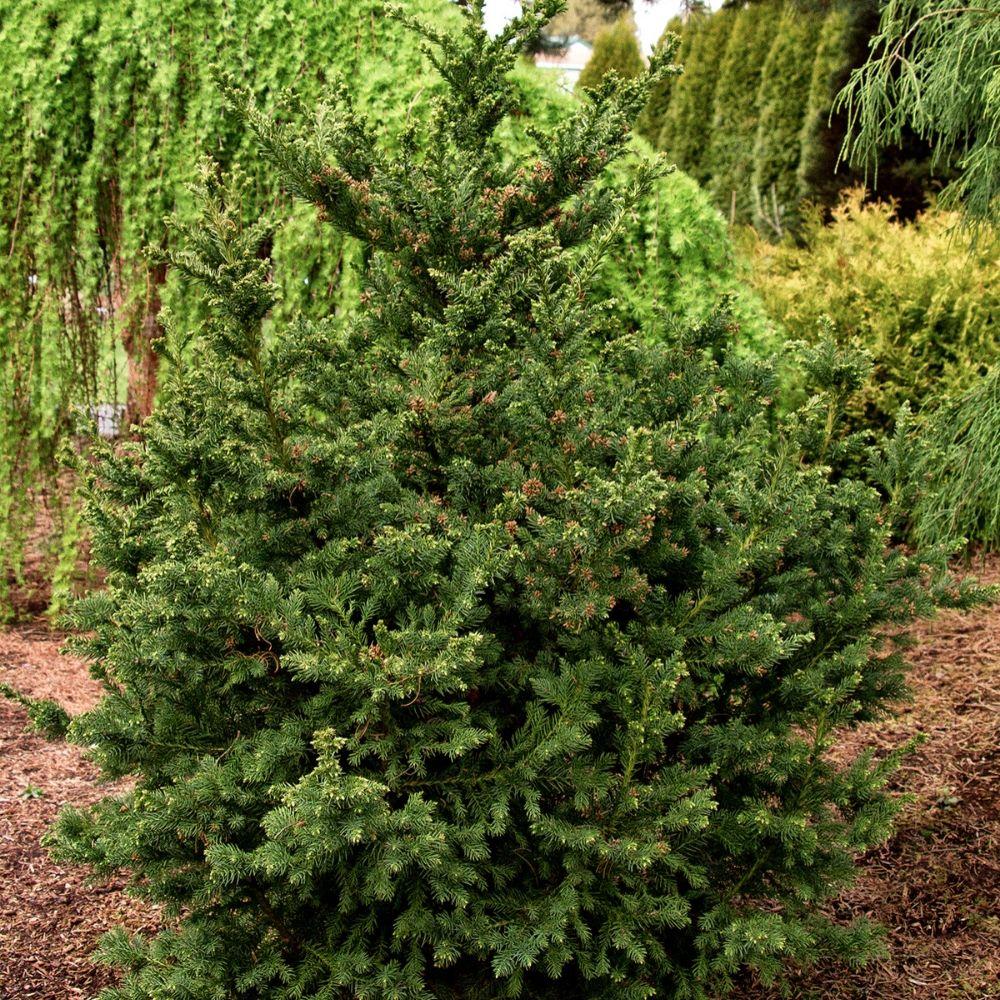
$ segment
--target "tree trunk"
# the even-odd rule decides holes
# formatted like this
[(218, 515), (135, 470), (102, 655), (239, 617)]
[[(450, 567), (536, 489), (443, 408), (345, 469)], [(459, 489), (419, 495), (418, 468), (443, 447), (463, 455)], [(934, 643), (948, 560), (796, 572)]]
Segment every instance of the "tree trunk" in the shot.
[(123, 430), (133, 425), (141, 425), (151, 414), (156, 394), (159, 357), (155, 352), (154, 345), (164, 332), (158, 317), (161, 307), (160, 290), (166, 275), (166, 264), (158, 263), (151, 268), (148, 275), (147, 295), (142, 307), (137, 309), (123, 333), (123, 342), (127, 357), (127, 380), (126, 403), (122, 426)]

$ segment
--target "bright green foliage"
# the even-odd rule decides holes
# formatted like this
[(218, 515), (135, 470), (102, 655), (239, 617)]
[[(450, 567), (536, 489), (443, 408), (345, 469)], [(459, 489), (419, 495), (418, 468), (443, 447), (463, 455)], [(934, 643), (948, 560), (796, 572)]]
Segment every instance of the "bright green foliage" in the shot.
[(709, 188), (718, 206), (731, 222), (748, 223), (753, 221), (755, 204), (752, 187), (753, 151), (758, 125), (758, 92), (763, 68), (781, 16), (781, 4), (775, 0), (763, 0), (734, 12), (734, 21), (724, 55), (718, 69), (718, 78), (707, 160), (707, 171), (710, 175)]
[[(156, 311), (164, 304), (180, 328), (193, 328), (202, 318), (201, 293), (186, 288), (169, 265), (151, 264), (141, 251), (146, 244), (171, 248), (162, 218), (170, 212), (189, 222), (197, 211), (189, 190), (201, 155), (210, 151), (223, 169), (244, 165), (249, 216), (267, 211), (280, 220), (271, 249), (274, 279), (282, 292), (274, 320), (282, 322), (301, 311), (325, 315), (333, 302), (342, 320), (355, 308), (361, 248), (353, 238), (331, 233), (319, 242), (315, 210), (286, 198), (273, 174), (262, 168), (240, 123), (225, 114), (214, 83), (219, 75), (246, 79), (264, 108), (297, 117), (277, 96), (291, 84), (306, 102), (315, 102), (338, 77), (349, 81), (356, 104), (386, 122), (389, 142), (406, 120), (425, 115), (437, 86), (417, 45), (373, 0), (317, 5), (314, 0), (278, 0), (233, 6), (218, 0), (106, 3), (89, 0), (18, 0), (5, 11), (0, 28), (0, 67), (11, 84), (0, 99), (0, 227), (9, 233), (6, 265), (0, 272), (0, 618), (8, 614), (3, 589), (19, 576), (25, 537), (43, 493), (53, 494), (60, 444), (92, 403), (124, 397), (127, 379), (124, 340), (156, 370), (148, 341), (161, 333)], [(569, 113), (572, 102), (532, 68), (521, 64), (515, 74), (523, 99), (513, 125), (503, 132), (513, 155), (526, 146), (525, 127)], [(74, 584), (75, 512), (67, 510), (48, 546), (46, 571), (64, 591)], [(408, 0), (407, 9), (446, 25), (460, 16), (448, 0)]]
[(1000, 286), (996, 279), (1000, 241), (983, 233), (976, 242), (956, 231), (958, 215), (931, 211), (906, 226), (895, 221), (889, 205), (863, 204), (860, 190), (846, 196), (828, 226), (816, 215), (809, 218), (801, 233), (802, 245), (772, 246), (756, 238), (748, 243), (753, 285), (768, 312), (792, 339), (815, 340), (826, 317), (842, 345), (858, 342), (874, 357), (874, 372), (849, 409), (855, 427), (889, 428), (901, 403), (910, 400), (917, 411), (935, 396), (956, 395), (971, 385), (1000, 352)]
[(727, 9), (714, 13), (690, 14), (686, 31), (691, 37), (683, 72), (674, 85), (658, 144), (670, 159), (701, 183), (706, 183), (709, 176), (706, 152), (715, 103), (715, 90), (720, 77), (719, 70), (735, 15), (733, 11)]
[[(267, 220), (244, 226), (235, 199), (212, 186), (203, 221), (171, 259), (210, 294), (209, 322), (169, 333), (170, 374), (142, 444), (107, 455), (96, 474), (89, 513), (109, 584), (75, 613), (107, 698), (72, 727), (108, 777), (135, 775), (135, 786), (85, 811), (65, 811), (53, 839), (60, 857), (131, 874), (135, 891), (166, 904), (170, 926), (153, 941), (113, 936), (105, 954), (126, 969), (118, 1000), (225, 997), (394, 1000), (703, 998), (745, 965), (773, 975), (784, 960), (865, 953), (870, 930), (832, 926), (815, 905), (851, 876), (853, 855), (884, 837), (895, 806), (884, 785), (895, 758), (834, 764), (826, 755), (837, 727), (877, 716), (901, 692), (900, 657), (885, 649), (887, 629), (931, 608), (918, 563), (886, 548), (877, 495), (801, 462), (802, 450), (827, 424), (825, 390), (769, 444), (770, 369), (729, 356), (727, 324), (716, 320), (656, 345), (625, 335), (587, 287), (624, 203), (592, 194), (606, 165), (623, 155), (647, 81), (608, 81), (516, 164), (493, 134), (518, 97), (506, 78), (522, 42), (553, 10), (548, 2), (490, 42), (472, 14), (463, 36), (429, 34), (447, 88), (433, 114), (388, 147), (343, 90), (310, 128), (276, 124), (250, 104), (245, 113), (275, 172), (368, 250), (361, 310), (345, 330), (324, 318), (264, 324), (279, 291), (269, 277)], [(816, 376), (837, 391), (836, 356)], [(184, 364), (186, 338), (197, 337), (198, 365)], [(633, 179), (640, 190), (652, 180), (648, 163)]]
[(871, 26), (871, 4), (860, 0), (835, 0), (825, 17), (819, 32), (801, 135), (798, 169), (798, 193), (800, 198), (822, 205), (832, 205), (837, 199), (838, 193), (856, 179), (844, 164), (838, 164), (839, 153), (844, 137), (845, 122), (842, 115), (831, 118), (836, 96), (846, 83), (853, 68), (864, 62)]
[(914, 520), (914, 536), (923, 543), (937, 544), (963, 538), (995, 551), (1000, 547), (1000, 369), (995, 368), (986, 375), (977, 379), (963, 395), (944, 398), (929, 418), (919, 441), (914, 468), (917, 499)]
[[(635, 122), (635, 131), (652, 144), (656, 144), (661, 131), (676, 79), (676, 74), (666, 74), (652, 87), (647, 103)], [(686, 55), (685, 46), (689, 44), (689, 38), (685, 36), (683, 18), (673, 17), (668, 22), (657, 44), (657, 48), (663, 48), (671, 53), (671, 57), (677, 59), (679, 66)]]
[(71, 722), (69, 715), (57, 702), (47, 699), (38, 699), (26, 696), (7, 683), (0, 683), (0, 696), (8, 699), (22, 706), (26, 711), (32, 729), (54, 740), (61, 740), (66, 736)]
[[(637, 123), (637, 130), (708, 188), (721, 211), (735, 222), (750, 222), (773, 238), (796, 230), (802, 199), (831, 209), (842, 188), (858, 183), (858, 173), (837, 161), (848, 118), (842, 109), (831, 112), (837, 90), (866, 56), (868, 37), (878, 21), (875, 0), (761, 0), (728, 5), (713, 13), (699, 6), (681, 23), (681, 46), (677, 58), (684, 73), (655, 91)], [(880, 159), (881, 196), (897, 200), (908, 216), (923, 206), (929, 179), (928, 154), (905, 129)]]
[[(183, 325), (195, 322), (198, 297), (186, 293), (160, 265), (151, 266), (141, 253), (146, 244), (163, 245), (165, 213), (193, 219), (195, 208), (188, 192), (200, 157), (210, 151), (223, 166), (245, 163), (249, 172), (247, 195), (258, 213), (282, 198), (274, 177), (261, 171), (247, 138), (219, 104), (216, 81), (218, 73), (245, 79), (262, 101), (273, 102), (280, 89), (293, 84), (306, 99), (316, 99), (334, 71), (350, 79), (358, 102), (398, 127), (412, 99), (430, 97), (423, 80), (426, 61), (374, 0), (318, 5), (312, 0), (233, 4), (217, 0), (103, 3), (98, 0), (11, 0), (0, 18), (0, 72), (5, 82), (0, 100), (0, 228), (5, 234), (0, 290), (0, 618), (4, 618), (6, 580), (19, 578), (24, 541), (43, 493), (53, 491), (60, 442), (92, 403), (124, 398), (127, 376), (122, 342), (152, 365), (147, 343), (161, 331), (155, 314), (163, 302)], [(329, 309), (331, 296), (342, 303), (357, 293), (350, 264), (356, 250), (338, 235), (319, 248), (314, 211), (283, 200), (279, 212), (288, 218), (273, 249), (275, 280), (283, 289), (283, 309)], [(412, 9), (445, 18), (450, 14), (442, 0), (410, 0)], [(49, 555), (57, 574), (73, 539), (62, 535)], [(146, 378), (131, 387), (144, 392)]]
[[(663, 93), (664, 106), (658, 131), (652, 140), (657, 149), (663, 150), (665, 142), (675, 140), (678, 127), (677, 121), (680, 111), (675, 107), (681, 81), (689, 69), (692, 62), (692, 51), (699, 36), (706, 28), (711, 15), (707, 8), (697, 8), (685, 14), (679, 36), (680, 40), (675, 57), (675, 62), (682, 69), (680, 73), (663, 82), (668, 85)], [(670, 158), (676, 163), (676, 155), (672, 153)], [(650, 98), (657, 93), (654, 89)], [(661, 37), (660, 44), (666, 40)]]
[(640, 51), (633, 24), (630, 18), (622, 17), (613, 25), (600, 31), (596, 38), (591, 56), (577, 80), (576, 89), (597, 88), (609, 73), (614, 72), (624, 79), (631, 79), (643, 74), (645, 67)]
[[(740, 327), (735, 339), (756, 349), (774, 348), (767, 333), (769, 322), (757, 299), (749, 292), (724, 219), (712, 203), (707, 193), (683, 172), (673, 170), (630, 210), (622, 237), (595, 276), (595, 294), (601, 301), (615, 299), (617, 313), (624, 325), (639, 331), (663, 333), (658, 318), (664, 311), (686, 326), (707, 322), (723, 298), (728, 299), (733, 321)], [(626, 161), (627, 166), (634, 170), (634, 162)], [(623, 188), (621, 181), (613, 186)]]
[(956, 166), (960, 175), (942, 193), (942, 205), (961, 205), (973, 221), (996, 220), (1000, 214), (1000, 0), (978, 0), (974, 3), (955, 3), (950, 0), (889, 0), (882, 9), (880, 25), (867, 63), (854, 72), (840, 99), (848, 114), (850, 127), (844, 153), (868, 166), (877, 181), (876, 154), (883, 147), (898, 142), (908, 128), (933, 143), (937, 163)]
[(797, 174), (800, 151), (800, 135), (810, 88), (812, 68), (821, 16), (818, 12), (786, 3), (763, 69), (759, 94), (759, 120), (754, 146), (752, 182), (756, 227), (775, 237), (780, 237), (797, 225), (799, 197)]

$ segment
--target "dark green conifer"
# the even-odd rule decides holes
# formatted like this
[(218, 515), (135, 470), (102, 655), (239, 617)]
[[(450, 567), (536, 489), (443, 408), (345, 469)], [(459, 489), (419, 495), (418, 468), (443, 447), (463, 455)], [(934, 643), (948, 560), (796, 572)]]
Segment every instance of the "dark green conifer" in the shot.
[[(108, 568), (107, 589), (88, 598), (74, 618), (107, 696), (71, 729), (109, 778), (132, 776), (135, 783), (91, 808), (64, 812), (53, 839), (59, 856), (130, 875), (135, 892), (165, 904), (166, 929), (152, 940), (113, 935), (105, 956), (126, 970), (114, 999), (469, 1000), (476, 998), (615, 1000), (703, 997), (746, 965), (770, 975), (786, 960), (865, 952), (867, 929), (835, 927), (815, 905), (851, 876), (853, 856), (884, 836), (895, 807), (884, 785), (893, 760), (836, 762), (826, 756), (836, 729), (877, 715), (901, 692), (900, 657), (884, 649), (887, 633), (930, 605), (921, 565), (887, 549), (879, 499), (871, 489), (802, 462), (822, 444), (839, 396), (822, 393), (769, 445), (770, 369), (729, 355), (726, 319), (647, 342), (618, 334), (612, 310), (587, 298), (589, 284), (625, 204), (593, 193), (604, 168), (623, 153), (648, 80), (607, 80), (517, 163), (494, 136), (517, 102), (507, 75), (522, 47), (558, 8), (545, 0), (491, 41), (473, 10), (460, 37), (422, 28), (447, 86), (429, 125), (415, 123), (390, 147), (341, 90), (310, 127), (273, 123), (249, 105), (244, 112), (277, 174), (368, 250), (362, 309), (343, 331), (335, 318), (272, 324), (267, 220), (242, 224), (237, 200), (210, 185), (204, 218), (172, 261), (208, 291), (209, 327), (168, 332), (168, 380), (143, 442), (106, 456), (95, 475), (90, 510), (96, 555)], [(820, 352), (811, 362), (816, 381), (838, 390), (855, 370)]]
[[(676, 74), (667, 73), (651, 87), (649, 97), (635, 124), (635, 131), (655, 146), (658, 141), (673, 90)], [(657, 44), (657, 48), (667, 49), (677, 61), (680, 67), (683, 56), (685, 40), (684, 21), (678, 16), (669, 20)]]
[(724, 56), (720, 64), (707, 160), (710, 190), (718, 207), (733, 222), (749, 223), (753, 221), (754, 201), (752, 190), (753, 153), (758, 124), (758, 94), (763, 68), (781, 16), (781, 0), (764, 0), (734, 11), (734, 21)]
[(822, 205), (833, 205), (840, 190), (859, 180), (857, 172), (838, 162), (846, 131), (846, 117), (843, 112), (833, 115), (834, 100), (850, 78), (852, 70), (864, 62), (868, 39), (877, 21), (875, 5), (869, 0), (836, 0), (827, 13), (819, 32), (805, 115), (800, 134), (800, 158), (797, 172), (799, 197)]
[(754, 162), (752, 179), (756, 224), (760, 230), (778, 238), (794, 227), (799, 209), (799, 187), (797, 174), (801, 148), (800, 136), (812, 77), (812, 68), (818, 32), (822, 19), (819, 11), (789, 3), (785, 7), (763, 70), (758, 99), (759, 117), (754, 149)]
[(715, 13), (692, 13), (689, 17), (690, 47), (683, 63), (684, 71), (676, 82), (658, 144), (670, 159), (702, 184), (709, 179), (708, 164), (706, 155), (715, 103), (715, 91), (720, 78), (719, 69), (736, 11), (724, 9)]
[(631, 79), (637, 77), (644, 72), (645, 68), (633, 25), (629, 17), (621, 17), (611, 26), (598, 33), (591, 56), (579, 77), (576, 86), (577, 91), (587, 88), (596, 88), (610, 72), (614, 72), (624, 79)]

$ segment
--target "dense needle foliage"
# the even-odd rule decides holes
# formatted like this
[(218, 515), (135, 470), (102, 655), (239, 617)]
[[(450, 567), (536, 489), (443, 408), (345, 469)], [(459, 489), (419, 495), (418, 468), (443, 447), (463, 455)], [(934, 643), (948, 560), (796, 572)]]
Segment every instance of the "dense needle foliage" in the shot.
[(577, 80), (576, 89), (596, 88), (611, 71), (624, 78), (633, 78), (643, 73), (645, 68), (632, 22), (630, 18), (622, 17), (614, 24), (602, 30), (597, 34), (591, 56)]
[(908, 401), (916, 413), (944, 396), (960, 397), (1000, 356), (1000, 286), (996, 280), (1000, 241), (994, 233), (982, 232), (976, 240), (961, 231), (958, 214), (930, 210), (908, 224), (901, 223), (887, 204), (864, 204), (862, 191), (845, 192), (828, 225), (814, 212), (801, 227), (800, 244), (772, 245), (748, 233), (739, 246), (750, 262), (750, 280), (762, 304), (788, 340), (817, 341), (829, 321), (841, 346), (860, 345), (873, 357), (873, 370), (848, 407), (849, 424), (856, 430), (867, 427), (883, 431), (892, 425), (899, 406)]
[(921, 435), (912, 477), (913, 511), (913, 535), (923, 543), (938, 544), (960, 538), (994, 551), (1000, 548), (1000, 379), (995, 367), (990, 373), (974, 381), (964, 393), (944, 397), (929, 417)]
[(801, 153), (800, 138), (810, 90), (812, 61), (816, 48), (821, 20), (817, 12), (800, 10), (795, 4), (786, 4), (772, 44), (762, 70), (762, 81), (758, 96), (759, 118), (755, 140), (752, 185), (755, 224), (762, 231), (779, 238), (794, 228), (797, 222), (800, 197), (797, 171)]
[(684, 56), (683, 72), (673, 85), (663, 124), (657, 142), (671, 160), (701, 183), (705, 183), (709, 176), (706, 156), (717, 87), (720, 80), (719, 70), (735, 15), (734, 11), (724, 10), (714, 15), (701, 11), (692, 13), (685, 28), (685, 37), (689, 39)]
[(891, 0), (883, 5), (878, 32), (873, 36), (869, 58), (852, 76), (839, 101), (849, 115), (849, 130), (844, 153), (866, 165), (877, 181), (877, 154), (911, 129), (933, 146), (935, 158), (940, 165), (953, 165), (959, 173), (941, 195), (945, 205), (960, 205), (974, 222), (995, 220), (1000, 212), (1000, 0), (977, 0), (968, 4), (949, 0)]
[[(271, 0), (233, 5), (226, 0), (127, 0), (112, 4), (91, 0), (11, 0), (0, 19), (0, 72), (10, 83), (0, 93), (0, 227), (6, 234), (0, 296), (0, 620), (24, 606), (26, 549), (31, 551), (35, 610), (45, 607), (47, 579), (55, 606), (72, 587), (80, 539), (76, 502), (59, 503), (68, 479), (59, 480), (59, 457), (67, 441), (88, 428), (92, 405), (129, 402), (124, 424), (144, 416), (157, 392), (161, 306), (186, 328), (201, 322), (200, 297), (181, 282), (171, 264), (145, 256), (144, 247), (172, 249), (164, 215), (192, 222), (198, 210), (189, 192), (202, 156), (210, 154), (222, 170), (243, 169), (248, 216), (268, 212), (279, 222), (270, 251), (274, 280), (281, 290), (275, 321), (300, 314), (327, 316), (333, 303), (342, 319), (354, 309), (358, 293), (356, 263), (364, 250), (354, 238), (330, 231), (319, 241), (315, 207), (287, 198), (276, 175), (257, 158), (246, 130), (225, 114), (215, 84), (221, 75), (243, 78), (264, 110), (287, 117), (296, 113), (281, 97), (290, 85), (304, 103), (316, 102), (336, 75), (349, 80), (356, 105), (384, 122), (389, 145), (407, 120), (423, 116), (439, 83), (412, 37), (373, 0), (324, 4), (316, 0)], [(523, 61), (514, 72), (522, 99), (504, 134), (513, 156), (522, 148), (525, 126), (565, 114), (570, 101), (552, 81)], [(407, 10), (444, 27), (460, 17), (452, 0), (407, 0)], [(569, 14), (595, 7), (602, 18), (616, 18), (628, 5), (616, 0), (588, 0)], [(687, 276), (674, 268), (656, 290), (667, 301)], [(26, 546), (40, 507), (47, 502), (46, 533)], [(677, 177), (666, 177), (647, 200), (668, 200)], [(695, 219), (683, 224), (693, 244), (708, 241)], [(661, 223), (656, 229), (665, 241), (675, 239)]]
[(754, 143), (759, 119), (758, 94), (763, 67), (781, 17), (780, 6), (773, 1), (750, 5), (732, 13), (734, 21), (726, 48), (719, 65), (707, 161), (710, 175), (709, 189), (731, 222), (751, 223), (753, 219), (754, 205), (752, 184)]
[(846, 123), (844, 114), (833, 114), (835, 101), (853, 69), (864, 61), (874, 18), (873, 5), (855, 0), (834, 0), (824, 17), (819, 32), (800, 137), (800, 154), (797, 170), (799, 195), (803, 199), (826, 206), (835, 204), (840, 191), (847, 187), (852, 177), (838, 157), (845, 134)]
[[(662, 77), (652, 86), (646, 104), (636, 120), (635, 131), (649, 142), (656, 145), (676, 79), (676, 74), (664, 73)], [(684, 22), (678, 15), (669, 20), (656, 46), (665, 49), (679, 60), (684, 59)]]
[[(323, 319), (280, 322), (263, 335), (278, 292), (269, 278), (267, 221), (242, 224), (239, 201), (206, 176), (207, 208), (171, 260), (209, 292), (210, 323), (169, 333), (170, 378), (143, 442), (107, 455), (95, 478), (89, 512), (108, 585), (75, 614), (107, 697), (71, 729), (109, 777), (134, 775), (135, 786), (85, 811), (65, 811), (53, 838), (59, 856), (130, 874), (135, 891), (166, 904), (168, 928), (152, 941), (113, 936), (105, 954), (126, 969), (118, 1000), (177, 998), (697, 998), (747, 965), (773, 974), (784, 960), (867, 953), (870, 931), (832, 925), (815, 904), (851, 876), (854, 855), (884, 837), (895, 806), (884, 785), (893, 761), (827, 759), (834, 728), (878, 715), (901, 690), (900, 659), (886, 650), (886, 628), (931, 607), (919, 564), (887, 550), (879, 500), (870, 489), (801, 462), (834, 413), (842, 369), (834, 355), (816, 358), (815, 377), (827, 387), (770, 442), (770, 369), (729, 356), (724, 319), (644, 341), (618, 332), (613, 311), (588, 296), (588, 284), (625, 204), (596, 187), (608, 164), (622, 155), (649, 82), (610, 79), (515, 163), (495, 135), (516, 104), (507, 72), (557, 5), (546, 0), (490, 41), (472, 8), (461, 36), (422, 30), (447, 88), (427, 125), (416, 119), (392, 149), (342, 90), (307, 129), (274, 122), (236, 95), (272, 169), (368, 251), (360, 311), (346, 331)], [(200, 362), (185, 364), (185, 341), (195, 337)], [(648, 162), (633, 177), (638, 190), (652, 181)]]

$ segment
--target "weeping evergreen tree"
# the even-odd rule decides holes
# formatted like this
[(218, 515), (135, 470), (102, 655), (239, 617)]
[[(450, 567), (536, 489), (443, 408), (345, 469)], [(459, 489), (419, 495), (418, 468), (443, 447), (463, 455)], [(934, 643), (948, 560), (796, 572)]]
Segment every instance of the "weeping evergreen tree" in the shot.
[(968, 219), (976, 223), (993, 223), (1000, 215), (1000, 30), (1000, 9), (996, 0), (979, 3), (955, 3), (944, 0), (895, 0), (881, 7), (878, 29), (872, 39), (868, 61), (853, 72), (837, 103), (849, 119), (843, 154), (868, 169), (873, 181), (878, 182), (878, 153), (902, 141), (910, 130), (933, 147), (933, 166), (954, 171), (942, 194), (942, 204), (962, 207)]
[[(883, 647), (888, 633), (952, 589), (925, 590), (922, 565), (887, 550), (879, 500), (870, 489), (802, 462), (827, 432), (853, 368), (820, 351), (810, 362), (824, 391), (769, 444), (770, 368), (729, 356), (726, 317), (649, 344), (617, 333), (612, 309), (587, 297), (589, 282), (628, 202), (592, 195), (607, 165), (621, 156), (651, 80), (609, 78), (518, 162), (494, 137), (517, 104), (508, 71), (559, 4), (544, 0), (490, 40), (473, 5), (461, 36), (417, 24), (447, 85), (426, 125), (419, 119), (389, 148), (342, 88), (310, 127), (276, 123), (234, 94), (275, 173), (368, 251), (359, 312), (346, 329), (321, 318), (274, 322), (267, 221), (242, 222), (239, 176), (227, 194), (207, 168), (205, 212), (170, 259), (207, 292), (210, 324), (167, 332), (168, 379), (142, 443), (108, 453), (94, 475), (89, 512), (108, 585), (74, 614), (106, 698), (71, 728), (108, 777), (133, 776), (133, 784), (89, 809), (64, 811), (51, 840), (59, 857), (130, 875), (134, 892), (165, 904), (165, 929), (153, 939), (111, 935), (104, 956), (126, 970), (116, 1000), (232, 998), (419, 1000), (486, 998), (703, 998), (746, 965), (774, 975), (782, 962), (835, 953), (860, 961), (871, 941), (865, 925), (832, 925), (815, 905), (851, 876), (854, 855), (884, 837), (895, 806), (884, 785), (893, 760), (827, 758), (835, 728), (877, 716), (901, 692), (900, 657)], [(649, 165), (636, 169), (636, 194), (652, 181)], [(184, 363), (193, 337), (200, 361)]]
[(576, 90), (597, 87), (610, 72), (617, 73), (620, 77), (628, 79), (636, 77), (643, 73), (645, 68), (633, 25), (630, 18), (621, 17), (611, 26), (600, 31), (596, 38), (591, 56), (577, 80)]
[(657, 145), (665, 151), (670, 159), (702, 184), (710, 177), (706, 155), (710, 125), (713, 115), (716, 87), (719, 80), (719, 69), (735, 14), (732, 10), (725, 9), (714, 14), (710, 12), (692, 12), (687, 30), (692, 39), (684, 63), (685, 69), (674, 85), (670, 102)]
[(716, 203), (732, 222), (753, 222), (754, 202), (752, 187), (753, 151), (758, 124), (758, 93), (762, 72), (781, 14), (781, 4), (775, 0), (766, 0), (733, 12), (734, 21), (723, 58), (718, 68), (718, 79), (707, 159), (711, 176), (709, 186)]
[(752, 179), (756, 226), (774, 236), (780, 236), (794, 226), (800, 198), (797, 173), (801, 149), (800, 138), (812, 77), (812, 68), (821, 16), (817, 11), (786, 4), (764, 67), (758, 96), (759, 116), (753, 156), (754, 160)]
[[(49, 505), (49, 531), (40, 543), (33, 567), (56, 578), (65, 559), (72, 568), (78, 538), (73, 505), (62, 509), (59, 454), (85, 414), (96, 404), (125, 403), (124, 427), (147, 417), (156, 394), (161, 306), (188, 322), (197, 322), (198, 303), (172, 277), (170, 268), (143, 255), (145, 246), (169, 247), (162, 218), (175, 211), (191, 220), (197, 211), (187, 193), (201, 157), (210, 151), (224, 168), (243, 163), (257, 212), (284, 201), (287, 222), (277, 234), (272, 256), (276, 280), (285, 292), (282, 309), (327, 310), (332, 296), (342, 307), (358, 295), (350, 263), (358, 246), (331, 233), (338, 247), (317, 246), (315, 213), (307, 206), (289, 206), (274, 175), (259, 173), (245, 134), (223, 115), (216, 84), (218, 74), (239, 72), (268, 106), (293, 82), (305, 99), (316, 99), (331, 68), (351, 77), (359, 104), (397, 123), (427, 104), (426, 63), (418, 49), (406, 45), (399, 26), (382, 18), (377, 0), (318, 5), (312, 0), (274, 0), (234, 4), (224, 0), (120, 0), (7, 0), (0, 15), (0, 74), (8, 82), (0, 91), (0, 230), (5, 234), (0, 272), (0, 620), (13, 613), (6, 586), (24, 582), (26, 544), (42, 504)], [(445, 23), (457, 16), (446, 0), (408, 0), (409, 8)]]

